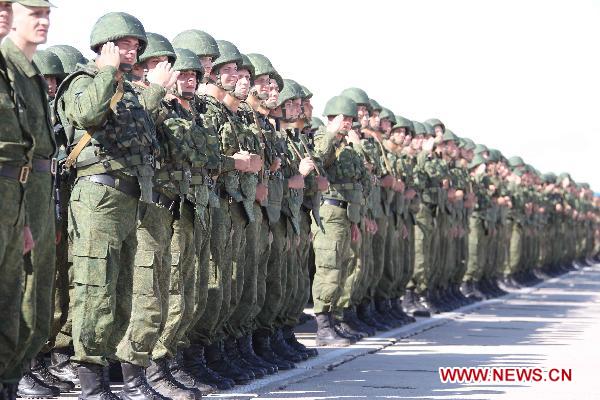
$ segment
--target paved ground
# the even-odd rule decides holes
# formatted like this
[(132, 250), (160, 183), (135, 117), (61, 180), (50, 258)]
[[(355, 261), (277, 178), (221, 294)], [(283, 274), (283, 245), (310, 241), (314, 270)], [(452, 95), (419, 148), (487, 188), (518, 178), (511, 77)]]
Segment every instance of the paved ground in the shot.
[[(239, 399), (419, 399), (575, 399), (579, 400), (600, 399), (600, 264), (544, 282), (537, 287), (520, 290), (501, 298), (480, 303), (417, 322), (373, 338), (368, 338), (346, 349), (319, 349), (320, 356), (298, 365), (297, 369), (280, 373), (224, 393), (208, 396), (212, 398)], [(461, 384), (441, 383), (438, 367), (530, 367), (571, 369), (572, 382), (523, 382), (517, 383), (495, 382)], [(300, 327), (298, 336), (307, 345), (313, 345), (316, 327), (312, 321)], [(75, 398), (78, 393), (69, 393), (63, 397)], [(113, 391), (119, 391), (119, 385), (113, 385)]]
[[(377, 338), (372, 338), (346, 349), (323, 349), (319, 358), (300, 364), (298, 368), (213, 397), (243, 399), (431, 399), (600, 399), (600, 264), (543, 283), (535, 288), (525, 289), (507, 296), (417, 322)], [(539, 367), (546, 371), (552, 368), (571, 370), (571, 382), (495, 382), (460, 384), (441, 383), (438, 367), (466, 367)], [(310, 344), (312, 336), (304, 333), (303, 340)]]

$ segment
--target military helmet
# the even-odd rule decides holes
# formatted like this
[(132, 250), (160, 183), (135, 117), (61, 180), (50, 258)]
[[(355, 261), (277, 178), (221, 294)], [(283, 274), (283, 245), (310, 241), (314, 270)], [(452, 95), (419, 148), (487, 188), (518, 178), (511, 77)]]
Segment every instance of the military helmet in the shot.
[(489, 149), (488, 152), (488, 160), (492, 162), (498, 162), (502, 160), (502, 155), (500, 151), (496, 149)]
[(424, 125), (421, 123), (417, 121), (412, 121), (412, 123), (414, 130), (414, 134), (417, 136), (422, 136), (427, 135), (427, 131)]
[(55, 54), (47, 50), (38, 50), (34, 53), (33, 60), (43, 76), (50, 76), (63, 77), (65, 74), (60, 58)]
[(131, 37), (138, 39), (140, 47), (138, 51), (138, 57), (144, 52), (147, 44), (147, 39), (145, 30), (141, 22), (135, 17), (129, 14), (122, 12), (111, 12), (99, 18), (93, 27), (90, 37), (90, 47), (92, 51), (97, 52), (100, 46), (108, 42), (113, 42), (122, 38)]
[(301, 85), (300, 85), (303, 94), (302, 97), (303, 100), (310, 99), (313, 97), (313, 93), (308, 89), (305, 86)]
[(255, 77), (255, 70), (253, 65), (247, 55), (243, 54), (241, 54), (242, 58), (242, 60), (241, 64), (239, 68), (241, 69), (245, 69), (249, 71), (251, 76), (252, 81)]
[(380, 120), (384, 120), (385, 119), (389, 120), (392, 124), (396, 123), (396, 118), (392, 111), (390, 109), (383, 107), (379, 115)]
[(432, 126), (434, 128), (439, 125), (439, 127), (440, 125), (445, 132), (445, 126), (440, 120), (435, 118), (431, 118), (424, 122), (426, 122)]
[(444, 135), (442, 137), (442, 142), (453, 141), (458, 144), (459, 138), (458, 136), (454, 134), (451, 130), (447, 129), (444, 131)]
[(278, 101), (278, 106), (282, 106), (287, 100), (291, 100), (295, 99), (302, 98), (303, 94), (302, 88), (296, 81), (289, 79), (284, 79), (284, 84), (283, 89), (281, 89), (279, 94)]
[(371, 112), (371, 107), (370, 100), (368, 96), (365, 91), (359, 88), (353, 87), (354, 88), (349, 88), (342, 91), (340, 95), (351, 99), (355, 102), (357, 106), (360, 105), (366, 106)]
[(198, 80), (201, 80), (203, 75), (204, 69), (198, 58), (196, 54), (191, 51), (192, 50), (181, 48), (174, 48), (174, 54), (176, 55), (176, 59), (173, 65), (173, 69), (176, 71), (196, 71)]
[(408, 119), (398, 115), (396, 116), (395, 117), (396, 121), (392, 127), (392, 131), (396, 129), (404, 127), (407, 131), (407, 133), (408, 133), (413, 130), (414, 130), (413, 123)]
[(216, 40), (209, 34), (200, 30), (192, 29), (181, 32), (173, 38), (172, 43), (173, 46), (179, 48), (185, 48), (190, 50), (199, 57), (211, 57), (214, 59), (219, 57), (219, 49)]
[(523, 166), (525, 164), (522, 158), (518, 156), (514, 156), (508, 159), (508, 164), (509, 166), (514, 168), (515, 167)]
[(477, 144), (474, 150), (475, 154), (480, 154), (484, 152), (487, 152), (488, 150), (487, 146), (486, 146), (482, 144)]
[(473, 159), (468, 166), (468, 169), (472, 169), (477, 167), (482, 164), (485, 164), (486, 162), (485, 158), (480, 154), (476, 154)]
[(283, 79), (279, 73), (275, 72), (271, 78), (274, 79), (277, 83), (279, 91), (282, 91), (285, 86), (285, 83)]
[(377, 111), (381, 112), (382, 108), (382, 107), (377, 101), (373, 99), (369, 99), (369, 101), (370, 107), (372, 111)]
[(213, 71), (218, 73), (220, 67), (226, 64), (231, 63), (236, 63), (239, 69), (242, 62), (241, 54), (237, 48), (234, 44), (228, 41), (222, 40), (217, 40), (217, 43), (219, 51), (219, 57), (213, 61)]
[(552, 173), (553, 172), (549, 172), (542, 175), (542, 179), (545, 184), (551, 184), (556, 182), (556, 178), (557, 178), (556, 174)]
[(460, 143), (459, 147), (463, 148), (466, 150), (474, 150), (475, 148), (475, 144), (471, 139), (467, 138), (460, 138)]
[(313, 130), (315, 130), (319, 128), (320, 126), (324, 126), (325, 125), (322, 120), (317, 117), (312, 117), (311, 120), (310, 128)]
[(148, 60), (153, 57), (157, 57), (166, 56), (171, 64), (173, 65), (176, 57), (175, 52), (173, 47), (167, 38), (159, 34), (155, 33), (148, 32), (146, 33), (147, 41), (147, 46), (142, 56), (138, 57), (139, 62), (142, 63)]
[(332, 116), (343, 115), (352, 117), (355, 121), (358, 117), (357, 108), (357, 104), (351, 99), (347, 97), (341, 95), (339, 96), (335, 96), (328, 100), (325, 106), (324, 113), (323, 115), (327, 117)]
[(275, 69), (268, 58), (261, 54), (255, 53), (251, 53), (246, 55), (254, 67), (255, 76), (267, 75), (272, 76), (278, 72)]
[(47, 48), (46, 50), (51, 52), (58, 56), (60, 60), (65, 74), (70, 74), (76, 70), (78, 64), (87, 64), (88, 61), (78, 49), (69, 45), (56, 45)]
[(426, 131), (426, 135), (433, 136), (435, 136), (434, 128), (431, 124), (426, 121), (422, 123)]

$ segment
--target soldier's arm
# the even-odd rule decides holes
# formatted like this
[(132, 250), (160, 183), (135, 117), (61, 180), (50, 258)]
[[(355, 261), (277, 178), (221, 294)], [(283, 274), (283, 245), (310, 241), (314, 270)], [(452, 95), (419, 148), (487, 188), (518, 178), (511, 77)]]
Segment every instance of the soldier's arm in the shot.
[(162, 100), (163, 100), (166, 94), (166, 90), (160, 85), (153, 83), (145, 89), (142, 93), (140, 100), (141, 103), (147, 111), (149, 113), (152, 115), (156, 114), (160, 109)]
[(328, 167), (334, 162), (335, 158), (335, 154), (336, 134), (334, 133), (328, 132), (324, 129), (320, 128), (318, 132), (315, 134), (314, 141), (314, 156), (322, 161), (324, 167)]
[(73, 80), (63, 97), (66, 117), (73, 126), (79, 129), (86, 129), (92, 127), (100, 127), (104, 122), (110, 108), (110, 101), (116, 90), (116, 68), (109, 66), (102, 68), (94, 78), (86, 75), (81, 75)]

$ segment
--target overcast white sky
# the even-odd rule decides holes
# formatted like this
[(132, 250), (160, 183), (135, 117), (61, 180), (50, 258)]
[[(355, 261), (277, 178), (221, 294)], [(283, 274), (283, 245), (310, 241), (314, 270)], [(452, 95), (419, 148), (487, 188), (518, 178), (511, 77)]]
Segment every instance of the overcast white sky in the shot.
[(576, 180), (589, 182), (596, 191), (600, 191), (600, 112), (598, 98), (600, 91), (600, 1), (584, 0), (559, 1), (519, 0), (434, 0), (396, 1), (368, 0), (284, 1), (278, 0), (244, 1), (232, 0), (218, 1), (178, 0), (161, 1), (105, 0), (101, 1), (51, 0), (55, 6), (48, 44), (72, 44), (91, 56), (88, 46), (91, 27), (98, 17), (110, 11), (125, 11), (137, 16), (148, 31), (160, 33), (171, 39), (181, 30), (193, 28), (204, 30), (218, 39), (231, 40), (244, 53), (257, 52), (265, 54), (284, 77), (295, 79), (315, 93), (313, 103), (319, 116), (326, 101), (347, 87), (360, 86), (373, 98), (396, 113), (415, 120), (437, 117), (457, 134), (501, 150), (506, 156), (519, 155), (543, 172), (570, 172)]

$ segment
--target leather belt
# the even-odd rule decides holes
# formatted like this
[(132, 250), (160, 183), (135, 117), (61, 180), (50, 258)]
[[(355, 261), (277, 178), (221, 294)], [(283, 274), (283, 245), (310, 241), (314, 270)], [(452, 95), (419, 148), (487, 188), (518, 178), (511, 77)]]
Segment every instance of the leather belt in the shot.
[(170, 197), (162, 193), (153, 191), (152, 195), (152, 199), (154, 203), (163, 207), (167, 209), (172, 212), (179, 201), (180, 200), (176, 197), (175, 199), (168, 198)]
[(348, 202), (344, 201), (337, 200), (333, 199), (324, 199), (322, 200), (323, 204), (327, 204), (335, 206), (340, 208), (347, 209), (348, 205)]
[(50, 173), (55, 176), (57, 169), (57, 161), (56, 157), (51, 159), (34, 159), (32, 162), (32, 171), (37, 172), (44, 173), (42, 172)]
[(15, 179), (24, 185), (27, 181), (31, 170), (29, 167), (25, 166), (20, 167), (8, 165), (0, 165), (0, 176), (7, 178)]
[(123, 193), (136, 198), (140, 198), (141, 192), (137, 180), (133, 181), (128, 181), (123, 179), (117, 178), (107, 174), (99, 174), (95, 175), (91, 175), (79, 177), (78, 180), (84, 180), (111, 187)]

